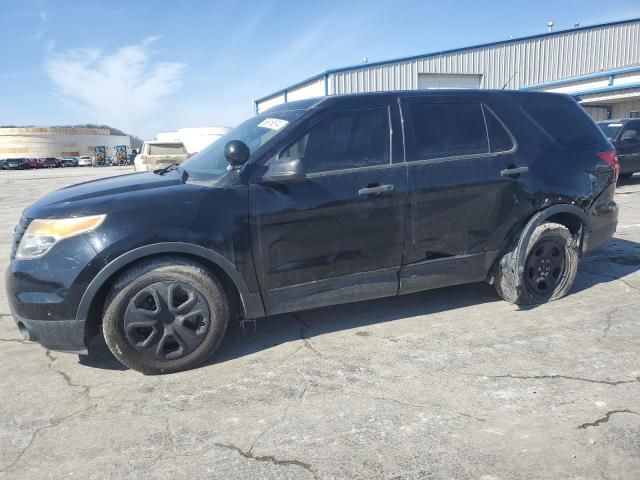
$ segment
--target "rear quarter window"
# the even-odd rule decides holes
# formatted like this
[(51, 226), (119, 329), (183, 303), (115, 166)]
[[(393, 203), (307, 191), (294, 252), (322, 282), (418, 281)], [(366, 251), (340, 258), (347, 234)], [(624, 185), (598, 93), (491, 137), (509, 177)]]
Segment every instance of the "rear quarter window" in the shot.
[(572, 102), (539, 103), (527, 104), (522, 106), (523, 110), (541, 128), (559, 143), (566, 146), (572, 146), (591, 145), (606, 142), (605, 136), (580, 105)]

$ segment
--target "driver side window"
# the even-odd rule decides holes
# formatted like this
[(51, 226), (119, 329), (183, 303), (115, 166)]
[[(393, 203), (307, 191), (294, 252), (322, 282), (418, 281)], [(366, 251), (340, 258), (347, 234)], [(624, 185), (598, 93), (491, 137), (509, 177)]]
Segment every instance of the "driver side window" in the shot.
[(280, 157), (300, 158), (305, 166), (306, 174), (389, 164), (391, 162), (390, 143), (389, 112), (387, 107), (373, 107), (357, 109), (344, 110), (322, 120), (299, 139), (281, 153)]

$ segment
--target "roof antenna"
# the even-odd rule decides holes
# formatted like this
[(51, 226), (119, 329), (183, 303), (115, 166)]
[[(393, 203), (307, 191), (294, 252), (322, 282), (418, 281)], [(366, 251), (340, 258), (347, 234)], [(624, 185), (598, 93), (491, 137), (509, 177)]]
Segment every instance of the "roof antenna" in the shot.
[(548, 32), (552, 32), (553, 30), (554, 25), (555, 25), (554, 21), (550, 20), (547, 23), (547, 29)]
[(518, 72), (519, 71), (515, 71), (513, 74), (502, 87), (501, 90), (505, 90), (508, 85)]

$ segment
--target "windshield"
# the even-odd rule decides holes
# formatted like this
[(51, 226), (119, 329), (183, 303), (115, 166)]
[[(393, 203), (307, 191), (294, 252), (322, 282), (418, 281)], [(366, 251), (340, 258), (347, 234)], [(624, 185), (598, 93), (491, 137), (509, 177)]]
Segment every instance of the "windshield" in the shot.
[(609, 140), (611, 140), (615, 138), (622, 127), (624, 127), (622, 123), (598, 122), (598, 125)]
[(190, 179), (211, 179), (219, 176), (226, 172), (229, 165), (224, 155), (224, 145), (231, 140), (239, 140), (246, 144), (252, 154), (267, 143), (296, 119), (306, 112), (303, 110), (296, 110), (282, 111), (271, 113), (267, 112), (250, 118), (223, 136), (181, 165), (188, 174)]

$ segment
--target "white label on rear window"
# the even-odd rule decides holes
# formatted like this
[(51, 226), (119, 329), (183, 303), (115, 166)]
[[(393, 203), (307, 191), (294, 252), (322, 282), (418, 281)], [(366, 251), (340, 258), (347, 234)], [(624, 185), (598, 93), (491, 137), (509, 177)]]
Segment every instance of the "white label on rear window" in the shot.
[(267, 118), (258, 124), (258, 127), (267, 128), (273, 130), (279, 130), (288, 124), (288, 121), (280, 119), (274, 118)]
[(607, 125), (609, 127), (621, 127), (624, 125), (621, 123), (612, 123)]

